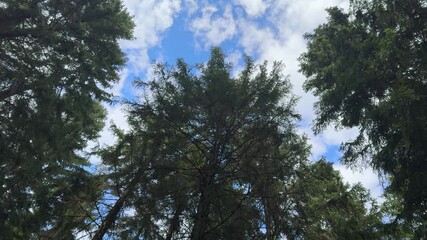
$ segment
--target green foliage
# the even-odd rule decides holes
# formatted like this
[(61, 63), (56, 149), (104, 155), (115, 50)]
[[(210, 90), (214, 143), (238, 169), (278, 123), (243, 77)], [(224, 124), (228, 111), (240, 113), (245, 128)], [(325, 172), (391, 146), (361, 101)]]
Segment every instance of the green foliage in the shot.
[[(321, 160), (297, 172), (300, 180), (293, 186), (292, 190), (298, 193), (295, 198), (295, 204), (297, 205), (298, 217), (293, 219), (292, 231), (294, 238), (303, 237), (309, 239), (380, 239), (382, 232), (381, 214), (374, 200), (370, 197), (368, 192), (359, 184), (350, 187), (349, 185), (343, 184), (341, 177), (337, 171), (333, 170), (331, 163)], [(369, 212), (366, 207), (370, 208)]]
[(85, 147), (88, 140), (95, 139), (103, 124), (105, 113), (98, 100), (108, 100), (110, 96), (103, 89), (118, 79), (117, 71), (125, 63), (124, 54), (120, 51), (117, 40), (124, 38), (130, 39), (133, 25), (127, 12), (123, 10), (121, 2), (116, 0), (74, 1), (7, 1), (1, 1), (0, 16), (2, 26), (0, 30), (0, 174), (0, 239), (28, 239), (32, 237), (41, 236), (57, 239), (69, 239), (74, 229), (84, 229), (86, 220), (90, 215), (91, 207), (89, 201), (97, 197), (99, 184), (84, 168), (87, 164), (87, 160), (76, 153)]
[(390, 181), (389, 190), (403, 199), (404, 207), (400, 213), (400, 217), (422, 222), (427, 220), (427, 170), (427, 154), (425, 146), (427, 145), (427, 84), (426, 79), (427, 71), (426, 2), (417, 0), (376, 0), (370, 1), (356, 0), (351, 2), (350, 13), (345, 13), (337, 8), (328, 9), (329, 19), (327, 23), (320, 26), (313, 33), (305, 35), (308, 41), (308, 51), (301, 56), (301, 70), (308, 78), (305, 84), (306, 90), (312, 90), (319, 100), (316, 104), (317, 116), (314, 129), (318, 132), (333, 122), (339, 127), (359, 127), (360, 135), (355, 139), (342, 145), (344, 152), (343, 161), (350, 164), (363, 160), (388, 176)]
[[(364, 204), (368, 199), (367, 193), (358, 186), (351, 188), (345, 186), (330, 165), (323, 162), (312, 166), (307, 160), (309, 149), (305, 139), (296, 133), (295, 123), (300, 117), (294, 112), (295, 98), (291, 93), (289, 81), (282, 73), (282, 64), (274, 63), (269, 72), (267, 63), (256, 66), (249, 57), (241, 74), (236, 78), (230, 78), (231, 66), (224, 62), (225, 57), (220, 49), (214, 48), (207, 64), (197, 66), (200, 76), (181, 59), (174, 68), (158, 63), (152, 82), (136, 82), (145, 89), (145, 98), (138, 103), (129, 103), (129, 121), (131, 128), (129, 133), (116, 132), (119, 140), (115, 146), (103, 150), (102, 157), (109, 170), (110, 193), (121, 198), (129, 196), (122, 209), (134, 209), (134, 216), (116, 215), (115, 226), (108, 234), (119, 238), (148, 239), (177, 239), (181, 238), (202, 239), (278, 239), (285, 236), (291, 239), (309, 238), (324, 233), (334, 237), (355, 237), (366, 232), (365, 236), (375, 236), (374, 226), (379, 220), (365, 211)], [(321, 220), (329, 223), (326, 230), (317, 226)], [(346, 217), (345, 211), (351, 211), (352, 217)], [(129, 189), (133, 194), (125, 195)]]

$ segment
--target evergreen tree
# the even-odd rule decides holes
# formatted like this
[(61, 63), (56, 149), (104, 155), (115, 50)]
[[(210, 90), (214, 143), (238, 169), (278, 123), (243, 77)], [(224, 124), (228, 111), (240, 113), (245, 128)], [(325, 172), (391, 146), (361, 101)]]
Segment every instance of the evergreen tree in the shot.
[(327, 23), (320, 26), (312, 33), (307, 35), (308, 51), (301, 56), (301, 70), (308, 78), (305, 84), (306, 90), (312, 90), (319, 100), (316, 104), (317, 115), (314, 129), (318, 132), (331, 123), (335, 123), (337, 127), (359, 127), (360, 133), (357, 138), (341, 145), (344, 152), (343, 161), (352, 165), (359, 160), (369, 164), (387, 176), (390, 184), (387, 189), (403, 200), (404, 207), (398, 217), (415, 220), (415, 226), (427, 223), (427, 153), (426, 149), (427, 141), (427, 39), (426, 30), (427, 8), (425, 1), (415, 0), (355, 0), (350, 2), (350, 12), (346, 13), (337, 8), (328, 9), (329, 19)]
[(296, 215), (291, 219), (292, 223), (289, 228), (291, 239), (381, 239), (384, 235), (382, 220), (382, 213), (374, 200), (370, 196), (368, 192), (359, 184), (352, 186), (343, 183), (342, 179), (338, 172), (333, 169), (332, 165), (323, 159), (301, 169), (297, 174), (299, 178), (298, 182), (292, 187), (291, 191), (295, 193), (294, 202), (296, 206)]
[(117, 72), (125, 63), (124, 54), (119, 50), (118, 39), (130, 39), (133, 26), (131, 19), (118, 0), (70, 1), (58, 1), (48, 0), (28, 1), (24, 0), (16, 1), (5, 0), (0, 2), (0, 146), (0, 239), (26, 239), (43, 237), (49, 239), (70, 239), (76, 231), (86, 229), (86, 220), (91, 217), (92, 201), (99, 193), (98, 180), (83, 168), (89, 163), (76, 152), (85, 148), (87, 140), (95, 139), (103, 124), (105, 113), (99, 101), (109, 100), (110, 96), (103, 89), (118, 79)]
[[(374, 231), (372, 222), (364, 223), (368, 217), (362, 202), (366, 196), (361, 197), (344, 186), (331, 167), (317, 173), (307, 160), (310, 151), (305, 139), (297, 134), (295, 124), (299, 117), (294, 111), (295, 97), (291, 94), (289, 81), (282, 73), (282, 65), (276, 62), (268, 72), (267, 63), (257, 66), (248, 57), (244, 69), (238, 78), (230, 78), (231, 66), (225, 63), (221, 49), (214, 48), (206, 65), (198, 65), (199, 75), (181, 59), (174, 68), (161, 64), (157, 66), (154, 81), (138, 83), (146, 90), (145, 98), (137, 103), (129, 103), (129, 114), (130, 132), (126, 134), (116, 131), (119, 139), (116, 145), (102, 151), (104, 162), (109, 168), (110, 193), (119, 197), (96, 235), (99, 240), (106, 234), (120, 238), (147, 239), (177, 239), (181, 238), (202, 239), (277, 239), (284, 237), (295, 239), (311, 236), (322, 230), (309, 226), (323, 217), (344, 212), (347, 206), (356, 215), (350, 219), (340, 218), (342, 228), (355, 222), (365, 228), (353, 232)], [(342, 209), (329, 214), (327, 209), (319, 209), (323, 215), (310, 211), (321, 204), (326, 205), (331, 198), (342, 203), (333, 207)], [(315, 178), (325, 173), (325, 185), (332, 181), (333, 188), (317, 189)], [(125, 209), (133, 209), (134, 213), (130, 216), (125, 214)], [(306, 184), (313, 184), (307, 191), (301, 190)], [(352, 232), (336, 236), (357, 236)], [(320, 198), (313, 207), (311, 198)], [(328, 221), (338, 224), (333, 218), (329, 216)], [(295, 233), (297, 226), (305, 230)], [(348, 198), (334, 195), (347, 194)], [(298, 221), (302, 216), (308, 220)], [(309, 177), (315, 171), (317, 175)]]

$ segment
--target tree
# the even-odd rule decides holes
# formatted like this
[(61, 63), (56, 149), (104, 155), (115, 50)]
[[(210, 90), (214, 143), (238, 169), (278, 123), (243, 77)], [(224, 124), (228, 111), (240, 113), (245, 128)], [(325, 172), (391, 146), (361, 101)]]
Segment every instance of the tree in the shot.
[[(148, 149), (148, 153), (141, 156), (144, 150), (133, 150), (140, 156), (132, 160), (136, 165), (130, 163), (129, 149), (131, 145), (118, 144), (122, 150), (110, 149), (104, 157), (107, 163), (115, 159), (123, 159), (120, 166), (127, 166), (145, 176), (145, 182), (141, 180), (128, 202), (135, 210), (134, 221), (143, 223), (141, 236), (149, 239), (161, 236), (171, 238), (180, 236), (195, 239), (208, 239), (227, 236), (241, 238), (262, 237), (261, 226), (267, 222), (267, 231), (271, 239), (281, 233), (279, 224), (273, 217), (273, 207), (279, 207), (282, 201), (269, 200), (283, 197), (279, 190), (286, 185), (294, 168), (306, 162), (308, 150), (305, 140), (296, 134), (294, 124), (298, 116), (293, 109), (295, 98), (291, 95), (288, 81), (281, 73), (281, 63), (274, 64), (272, 71), (268, 73), (266, 63), (260, 66), (257, 75), (254, 63), (248, 57), (244, 71), (238, 79), (231, 79), (230, 74), (230, 66), (225, 63), (222, 51), (215, 47), (207, 64), (197, 66), (202, 76), (197, 76), (183, 60), (179, 60), (174, 70), (165, 65), (157, 65), (155, 80), (148, 83), (141, 83), (149, 93), (144, 101), (130, 104), (130, 116), (131, 134)], [(136, 239), (139, 229), (135, 229), (132, 236)], [(122, 156), (110, 156), (114, 152), (119, 152)], [(141, 165), (141, 159), (148, 161)], [(135, 226), (129, 222), (126, 226)], [(122, 178), (128, 174), (121, 174)], [(122, 181), (116, 178), (115, 182)]]
[(345, 13), (337, 8), (328, 9), (329, 17), (328, 22), (315, 29), (313, 33), (305, 35), (308, 42), (308, 51), (301, 56), (301, 70), (308, 78), (305, 83), (306, 90), (312, 90), (319, 100), (316, 104), (317, 116), (314, 129), (318, 132), (333, 122), (338, 127), (358, 127), (360, 131), (358, 138), (343, 144), (341, 148), (344, 152), (343, 161), (352, 165), (360, 159), (387, 175), (389, 183), (388, 190), (403, 199), (404, 207), (399, 214), (399, 218), (414, 219), (418, 225), (427, 220), (427, 170), (427, 154), (425, 146), (427, 145), (427, 88), (426, 75), (427, 47), (426, 22), (427, 7), (425, 1), (412, 0), (408, 1), (398, 0), (355, 0), (350, 2), (350, 13)]
[[(295, 201), (297, 216), (291, 219), (293, 223), (289, 229), (290, 235), (290, 239), (378, 239), (385, 236), (383, 229), (382, 219), (383, 215), (376, 203), (370, 196), (368, 192), (359, 184), (352, 186), (343, 183), (342, 179), (338, 171), (333, 170), (332, 164), (323, 159), (301, 169), (297, 174), (299, 178), (296, 184), (292, 187), (292, 191), (299, 193), (295, 195)], [(369, 210), (365, 209), (369, 206)]]
[[(201, 239), (277, 239), (284, 236), (293, 239), (306, 236), (305, 231), (295, 236), (292, 231), (298, 223), (308, 204), (298, 205), (300, 200), (308, 201), (319, 194), (325, 194), (318, 202), (325, 205), (329, 196), (348, 192), (333, 172), (334, 179), (329, 180), (337, 184), (339, 189), (318, 189), (313, 185), (308, 195), (300, 188), (312, 172), (308, 160), (309, 148), (304, 137), (296, 134), (295, 123), (299, 116), (294, 112), (295, 97), (291, 94), (288, 79), (282, 75), (282, 64), (274, 63), (270, 72), (266, 63), (258, 66), (248, 57), (243, 71), (238, 78), (230, 78), (231, 66), (225, 63), (225, 56), (219, 48), (213, 48), (207, 65), (198, 65), (199, 74), (182, 60), (178, 60), (177, 66), (173, 68), (163, 64), (157, 65), (154, 79), (149, 82), (137, 82), (144, 87), (146, 96), (141, 102), (129, 103), (129, 121), (131, 128), (129, 133), (117, 132), (119, 140), (116, 145), (102, 150), (102, 158), (109, 169), (110, 193), (119, 197), (107, 215), (115, 217), (107, 224), (114, 227), (102, 232), (119, 238), (148, 239), (178, 239), (182, 238)], [(354, 207), (355, 219), (365, 217), (364, 207), (357, 196), (354, 204), (350, 200), (358, 194), (347, 193), (349, 201)], [(132, 217), (125, 214), (125, 209), (133, 209)], [(120, 204), (122, 211), (115, 211)]]
[(0, 138), (0, 225), (1, 239), (28, 239), (36, 236), (55, 239), (71, 237), (75, 229), (84, 229), (91, 212), (90, 199), (97, 198), (99, 181), (83, 168), (88, 162), (76, 152), (85, 148), (87, 140), (95, 139), (103, 125), (104, 111), (99, 102), (109, 100), (111, 96), (103, 90), (118, 79), (117, 71), (125, 64), (124, 56), (118, 45), (118, 39), (130, 39), (133, 25), (130, 17), (118, 0), (70, 1), (53, 1), (49, 0), (27, 1), (6, 1), (0, 3), (0, 17), (2, 24), (0, 31)]

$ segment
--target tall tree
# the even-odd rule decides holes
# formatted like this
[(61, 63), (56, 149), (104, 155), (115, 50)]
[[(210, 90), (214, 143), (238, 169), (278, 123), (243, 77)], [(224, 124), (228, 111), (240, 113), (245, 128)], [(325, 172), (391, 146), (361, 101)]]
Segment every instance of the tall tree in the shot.
[[(266, 64), (256, 65), (248, 57), (245, 67), (238, 78), (230, 78), (231, 66), (226, 63), (221, 49), (213, 48), (207, 65), (198, 65), (199, 75), (181, 59), (174, 68), (161, 64), (156, 67), (154, 81), (138, 83), (146, 89), (146, 96), (140, 103), (129, 103), (130, 134), (118, 134), (120, 140), (116, 145), (103, 151), (103, 158), (110, 171), (111, 193), (118, 196), (122, 207), (121, 213), (112, 208), (108, 215), (115, 212), (114, 227), (107, 233), (121, 238), (148, 239), (177, 239), (181, 238), (202, 239), (277, 239), (281, 237), (295, 238), (306, 236), (304, 231), (295, 236), (292, 230), (301, 214), (298, 203), (305, 193), (297, 189), (307, 177), (309, 165), (307, 158), (310, 151), (305, 139), (296, 133), (295, 123), (299, 116), (294, 111), (295, 98), (290, 92), (289, 80), (282, 74), (282, 64), (274, 63), (270, 72)], [(315, 196), (320, 192), (325, 195), (319, 202), (328, 201), (327, 194), (337, 194), (335, 188), (314, 190), (304, 200)], [(354, 211), (359, 213), (354, 219), (365, 216), (363, 204), (358, 204)], [(132, 217), (123, 213), (125, 208), (132, 209)], [(123, 195), (127, 198), (125, 202), (121, 201)], [(347, 190), (342, 187), (340, 194)], [(331, 179), (337, 183), (341, 179)], [(128, 189), (133, 191), (126, 195)]]
[[(374, 200), (370, 197), (369, 192), (359, 184), (352, 186), (343, 183), (342, 179), (338, 171), (334, 170), (331, 163), (322, 160), (304, 167), (297, 174), (299, 180), (292, 187), (291, 191), (295, 191), (294, 203), (296, 206), (296, 216), (290, 219), (293, 224), (289, 226), (289, 233), (290, 239), (379, 239), (386, 236), (383, 229), (382, 219), (383, 215)], [(365, 209), (369, 206), (369, 210)]]
[(427, 152), (425, 147), (427, 143), (427, 32), (426, 28), (427, 10), (426, 2), (421, 0), (355, 0), (350, 2), (349, 14), (337, 8), (328, 9), (329, 17), (328, 22), (315, 29), (313, 33), (305, 35), (308, 42), (308, 51), (301, 56), (301, 70), (308, 78), (304, 85), (307, 90), (312, 90), (319, 100), (316, 104), (317, 116), (315, 123), (317, 133), (333, 122), (338, 127), (359, 127), (360, 133), (357, 138), (342, 145), (344, 152), (343, 161), (352, 164), (360, 160), (371, 165), (388, 176), (389, 182), (388, 190), (403, 199), (404, 207), (398, 216), (416, 220), (419, 224), (427, 221)]
[(88, 161), (78, 155), (76, 151), (84, 149), (87, 140), (94, 139), (102, 126), (105, 113), (98, 101), (108, 100), (110, 96), (103, 90), (118, 79), (117, 71), (125, 62), (124, 56), (118, 45), (118, 40), (131, 38), (133, 24), (130, 17), (118, 0), (103, 0), (85, 1), (81, 0), (65, 1), (42, 0), (34, 1), (13, 1), (5, 0), (0, 2), (0, 80), (0, 239), (26, 239), (38, 235), (52, 239), (71, 238), (74, 230), (85, 228), (85, 221), (90, 215), (90, 205), (86, 200), (96, 198), (97, 188), (96, 180), (84, 168)]

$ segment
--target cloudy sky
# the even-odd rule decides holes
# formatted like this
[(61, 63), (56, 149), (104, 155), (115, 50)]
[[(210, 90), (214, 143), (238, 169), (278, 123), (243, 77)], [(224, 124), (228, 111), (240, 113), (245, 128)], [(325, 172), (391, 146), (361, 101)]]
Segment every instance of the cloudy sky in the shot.
[[(235, 72), (238, 72), (242, 55), (245, 53), (253, 57), (257, 62), (270, 61), (282, 61), (286, 65), (285, 74), (289, 75), (293, 86), (294, 93), (300, 97), (297, 108), (303, 119), (299, 125), (299, 131), (306, 134), (309, 138), (312, 145), (312, 161), (324, 156), (334, 163), (335, 168), (341, 172), (345, 180), (351, 183), (361, 182), (365, 187), (371, 190), (372, 194), (378, 197), (382, 191), (376, 174), (371, 169), (366, 169), (362, 172), (355, 172), (336, 162), (340, 155), (338, 151), (340, 143), (356, 136), (357, 129), (347, 129), (337, 132), (331, 127), (315, 137), (309, 127), (314, 117), (313, 104), (317, 99), (310, 93), (305, 93), (302, 88), (304, 77), (298, 72), (299, 64), (297, 59), (306, 49), (306, 44), (303, 35), (326, 21), (326, 14), (325, 9), (332, 6), (338, 6), (344, 9), (348, 9), (348, 0), (306, 0), (302, 1), (286, 0), (221, 0), (217, 1), (175, 0), (124, 0), (124, 5), (133, 17), (136, 25), (134, 32), (135, 39), (131, 41), (122, 41), (120, 45), (128, 58), (128, 63), (121, 73), (121, 81), (110, 90), (120, 98), (131, 99), (135, 94), (132, 83), (136, 76), (143, 79), (150, 79), (150, 68), (153, 61), (167, 62), (173, 65), (178, 57), (182, 57), (190, 64), (205, 62), (209, 56), (209, 49), (213, 46), (221, 46), (228, 57), (228, 61), (235, 64)], [(106, 104), (109, 114), (108, 124), (112, 121), (121, 128), (127, 129), (124, 113), (119, 105), (111, 106)], [(98, 143), (104, 145), (112, 144), (114, 139), (106, 127), (102, 133)]]

